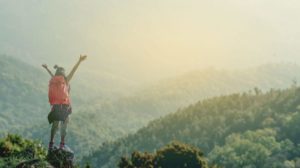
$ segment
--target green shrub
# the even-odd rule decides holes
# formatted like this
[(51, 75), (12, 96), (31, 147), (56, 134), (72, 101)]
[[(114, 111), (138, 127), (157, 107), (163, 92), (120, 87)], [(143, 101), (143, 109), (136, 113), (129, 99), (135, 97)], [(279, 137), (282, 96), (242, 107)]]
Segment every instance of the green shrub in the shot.
[(38, 159), (42, 160), (46, 158), (46, 151), (39, 142), (25, 139), (18, 135), (8, 134), (7, 136), (2, 139), (0, 139), (0, 167), (13, 167), (17, 165), (19, 163), (28, 160), (34, 159)]
[(159, 168), (157, 167), (166, 168), (195, 168), (193, 167), (202, 168), (206, 168), (208, 167), (206, 159), (204, 157), (202, 152), (197, 148), (193, 147), (189, 145), (178, 142), (172, 142), (172, 143), (164, 147), (153, 154), (145, 152), (146, 153), (137, 152), (133, 152), (130, 159), (126, 158), (127, 157), (122, 157), (119, 163), (119, 167), (122, 168), (133, 168), (137, 167), (142, 168)]

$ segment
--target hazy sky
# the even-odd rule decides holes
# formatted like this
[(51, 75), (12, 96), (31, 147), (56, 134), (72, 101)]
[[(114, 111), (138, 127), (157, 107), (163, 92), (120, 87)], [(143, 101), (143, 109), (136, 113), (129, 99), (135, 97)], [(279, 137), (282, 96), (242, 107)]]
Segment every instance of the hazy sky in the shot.
[(217, 67), (238, 67), (251, 66), (271, 62), (300, 62), (299, 52), (300, 48), (300, 1), (294, 0), (193, 0), (91, 0), (87, 1), (77, 0), (0, 0), (0, 53), (22, 57), (32, 63), (48, 62), (50, 64), (59, 63), (67, 65), (74, 63), (80, 53), (86, 53), (90, 56), (88, 64), (90, 68), (99, 71), (109, 71), (114, 73), (125, 74), (134, 78), (144, 77), (174, 75), (190, 70), (199, 69), (212, 66)]

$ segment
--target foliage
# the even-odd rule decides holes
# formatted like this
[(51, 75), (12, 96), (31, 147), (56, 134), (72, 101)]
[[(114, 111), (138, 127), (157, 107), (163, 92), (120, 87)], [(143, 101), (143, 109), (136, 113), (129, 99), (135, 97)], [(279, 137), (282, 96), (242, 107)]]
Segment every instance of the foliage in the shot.
[[(11, 134), (7, 134), (4, 138), (0, 139), (0, 167), (3, 168), (20, 167), (43, 168), (53, 168), (53, 165), (49, 163), (51, 162), (52, 163), (53, 161), (51, 157), (47, 153), (46, 149), (42, 146), (40, 142), (33, 140), (25, 139), (18, 135)], [(51, 156), (56, 155), (56, 160), (60, 160), (59, 159), (63, 160), (70, 156), (70, 152), (66, 152), (59, 150), (61, 149), (56, 149), (58, 150), (51, 154), (53, 155)], [(76, 168), (80, 168), (80, 166), (78, 165), (74, 165), (70, 167)], [(88, 164), (84, 166), (82, 166), (86, 168), (90, 167)], [(69, 156), (62, 156), (63, 154), (67, 154)]]
[(42, 160), (46, 158), (46, 151), (41, 145), (39, 142), (23, 139), (21, 136), (17, 135), (8, 134), (5, 138), (1, 139), (0, 140), (0, 167), (4, 167), (15, 166), (19, 163), (25, 160), (37, 159), (41, 159)]
[(130, 161), (127, 157), (122, 157), (120, 162), (119, 163), (119, 167), (122, 168), (132, 168), (136, 167), (143, 168), (184, 168), (184, 167), (189, 168), (195, 168), (193, 167), (202, 168), (208, 168), (207, 163), (205, 158), (204, 157), (202, 152), (198, 149), (194, 147), (181, 143), (178, 142), (174, 142), (161, 149), (159, 149), (156, 153), (152, 154), (145, 152), (146, 153), (137, 152), (133, 152)]
[[(189, 106), (165, 117), (150, 122), (147, 127), (142, 128), (134, 134), (129, 135), (114, 142), (104, 144), (96, 151), (84, 158), (93, 164), (105, 167), (114, 167), (116, 160), (123, 156), (136, 150), (141, 151), (154, 151), (169, 143), (170, 141), (177, 140), (201, 148), (204, 152), (209, 154), (208, 158), (212, 163), (230, 165), (229, 167), (238, 167), (242, 165), (248, 165), (253, 166), (258, 165), (261, 167), (271, 165), (279, 167), (285, 164), (296, 163), (299, 156), (299, 151), (297, 135), (299, 122), (298, 121), (300, 98), (300, 88), (293, 87), (285, 90), (276, 90), (272, 89), (266, 93), (258, 92), (251, 92), (217, 97), (204, 100)], [(215, 161), (220, 159), (220, 162)]]
[[(279, 142), (275, 140), (276, 134), (275, 130), (269, 129), (262, 129), (264, 130), (248, 131), (242, 134), (233, 134), (227, 137), (225, 144), (221, 147), (218, 146), (213, 149), (209, 157), (211, 162), (226, 167), (238, 168), (241, 167), (259, 167), (263, 168), (273, 167), (276, 165), (282, 165), (289, 157), (282, 155), (280, 159), (278, 158), (278, 154), (282, 154), (289, 153), (293, 150), (294, 146), (292, 142), (288, 140)], [(272, 158), (277, 158), (276, 161), (271, 163)]]
[[(227, 71), (211, 69), (192, 72), (176, 77), (160, 81), (155, 84), (140, 89), (131, 94), (134, 89), (122, 85), (129, 82), (109, 74), (103, 75), (96, 73), (88, 73), (78, 72), (78, 78), (72, 82), (72, 93), (74, 112), (71, 116), (71, 120), (68, 131), (67, 142), (79, 155), (85, 155), (91, 153), (105, 142), (106, 146), (101, 146), (101, 151), (107, 151), (107, 153), (102, 153), (98, 160), (102, 164), (115, 161), (124, 153), (131, 153), (134, 149), (143, 150), (153, 150), (159, 148), (175, 139), (200, 147), (208, 153), (216, 145), (223, 145), (226, 137), (232, 133), (238, 133), (249, 129), (253, 130), (263, 127), (277, 127), (279, 132), (276, 138), (281, 139), (289, 137), (293, 143), (298, 143), (297, 122), (292, 114), (296, 112), (297, 101), (292, 93), (285, 94), (274, 90), (270, 92), (269, 96), (263, 96), (262, 91), (271, 88), (284, 88), (289, 86), (292, 80), (299, 78), (299, 67), (294, 65), (278, 64), (280, 65), (270, 65), (239, 71)], [(49, 76), (40, 69), (10, 57), (0, 56), (0, 110), (0, 137), (8, 132), (17, 133), (27, 137), (41, 140), (44, 144), (48, 143), (50, 130), (46, 118), (49, 108), (47, 101), (47, 88)], [(177, 114), (166, 116), (170, 119), (159, 119), (150, 123), (149, 128), (144, 128), (138, 131), (137, 136), (133, 135), (127, 136), (132, 142), (128, 142), (127, 138), (123, 138), (115, 144), (111, 142), (146, 125), (150, 121), (175, 111), (180, 108), (208, 97), (236, 92), (241, 92), (256, 87), (253, 93), (238, 94), (202, 101), (205, 107), (198, 104), (179, 110)], [(195, 117), (192, 121), (191, 117)]]
[(299, 111), (295, 113), (288, 118), (287, 118), (285, 123), (284, 124), (282, 131), (283, 134), (288, 137), (294, 142), (297, 144), (300, 144), (300, 123), (300, 113)]

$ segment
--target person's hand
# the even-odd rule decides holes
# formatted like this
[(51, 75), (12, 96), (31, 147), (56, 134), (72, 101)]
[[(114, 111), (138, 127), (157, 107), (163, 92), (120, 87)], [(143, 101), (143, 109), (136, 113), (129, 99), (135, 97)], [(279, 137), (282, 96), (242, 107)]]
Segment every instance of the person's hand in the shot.
[(42, 64), (42, 68), (43, 66), (46, 70), (48, 68), (47, 65), (48, 64)]
[(80, 62), (84, 61), (87, 57), (87, 55), (80, 55), (80, 59), (79, 60)]

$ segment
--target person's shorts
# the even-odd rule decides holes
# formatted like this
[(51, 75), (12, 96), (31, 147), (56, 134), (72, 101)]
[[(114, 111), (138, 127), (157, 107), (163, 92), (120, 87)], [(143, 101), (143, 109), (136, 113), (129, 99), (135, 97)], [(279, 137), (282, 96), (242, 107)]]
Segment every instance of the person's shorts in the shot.
[(53, 105), (49, 114), (48, 115), (48, 121), (50, 125), (53, 121), (65, 121), (68, 116), (68, 115), (72, 113), (72, 109), (71, 105), (63, 104), (55, 104), (57, 105)]

